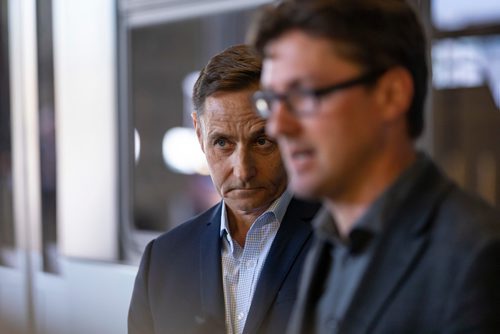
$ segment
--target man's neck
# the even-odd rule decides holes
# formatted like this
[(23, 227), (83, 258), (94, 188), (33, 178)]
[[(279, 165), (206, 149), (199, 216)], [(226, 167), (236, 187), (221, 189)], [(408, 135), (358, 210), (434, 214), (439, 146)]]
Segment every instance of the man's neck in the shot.
[(335, 220), (339, 233), (342, 238), (346, 238), (354, 225), (367, 211), (379, 196), (396, 181), (399, 176), (416, 160), (416, 151), (412, 149), (400, 154), (382, 160), (373, 166), (370, 174), (361, 185), (349, 193), (341, 194), (331, 198), (325, 198), (324, 204), (332, 216)]
[(226, 210), (228, 223), (232, 239), (236, 241), (242, 248), (244, 247), (247, 234), (249, 230), (255, 221), (265, 210), (261, 210), (249, 212), (234, 211), (226, 206)]

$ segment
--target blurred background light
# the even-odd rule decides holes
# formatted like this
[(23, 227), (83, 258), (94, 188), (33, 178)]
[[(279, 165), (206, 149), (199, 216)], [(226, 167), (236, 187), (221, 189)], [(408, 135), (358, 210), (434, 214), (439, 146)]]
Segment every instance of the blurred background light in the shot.
[(431, 12), (434, 26), (441, 30), (458, 30), (473, 26), (479, 26), (487, 24), (495, 23), (500, 21), (500, 1), (496, 0), (470, 1), (472, 0), (435, 0), (431, 2), (432, 4)]
[(134, 141), (135, 159), (135, 163), (137, 163), (140, 157), (140, 137), (139, 133), (137, 129), (134, 129)]
[(432, 51), (433, 75), (433, 85), (438, 89), (470, 87), (476, 87), (484, 85), (489, 86), (492, 97), (498, 109), (500, 110), (500, 36), (472, 36), (467, 37), (444, 39), (433, 43)]
[(195, 174), (208, 175), (208, 169), (204, 155), (199, 145), (194, 128), (174, 127), (167, 131), (164, 136), (162, 146), (163, 158), (166, 166), (175, 172), (185, 174)]

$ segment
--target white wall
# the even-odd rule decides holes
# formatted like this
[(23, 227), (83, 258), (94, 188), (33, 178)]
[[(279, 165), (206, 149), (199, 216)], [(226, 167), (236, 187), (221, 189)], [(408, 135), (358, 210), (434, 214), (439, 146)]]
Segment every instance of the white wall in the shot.
[(116, 73), (116, 15), (115, 0), (91, 0), (79, 1), (53, 0), (54, 42), (54, 55), (56, 110), (57, 169), (58, 239), (60, 252), (65, 256), (104, 260), (116, 260), (118, 255), (117, 140)]

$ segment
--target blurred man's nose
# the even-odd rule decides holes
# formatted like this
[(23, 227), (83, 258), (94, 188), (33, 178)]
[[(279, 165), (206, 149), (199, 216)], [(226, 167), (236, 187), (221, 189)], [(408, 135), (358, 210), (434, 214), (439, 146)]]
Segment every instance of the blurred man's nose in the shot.
[(266, 131), (268, 135), (275, 138), (279, 138), (281, 136), (290, 136), (297, 132), (299, 128), (299, 123), (297, 118), (289, 108), (285, 102), (281, 101), (276, 101), (273, 106), (273, 108), (269, 118), (268, 118), (266, 126)]

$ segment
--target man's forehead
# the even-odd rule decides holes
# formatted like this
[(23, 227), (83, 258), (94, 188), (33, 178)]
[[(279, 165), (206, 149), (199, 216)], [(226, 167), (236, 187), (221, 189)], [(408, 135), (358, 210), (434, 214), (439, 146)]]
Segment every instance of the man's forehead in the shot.
[(321, 80), (325, 75), (325, 68), (316, 68), (303, 65), (299, 67), (287, 62), (283, 62), (278, 59), (269, 59), (263, 62), (263, 69), (261, 77), (261, 82), (263, 89), (267, 89), (271, 88), (276, 89), (286, 89), (304, 84), (307, 85)]
[(236, 119), (227, 115), (224, 117), (215, 117), (209, 118), (201, 117), (201, 123), (204, 129), (209, 136), (223, 135), (242, 136), (256, 136), (265, 133), (265, 125), (266, 123), (264, 119), (255, 116), (242, 119)]

